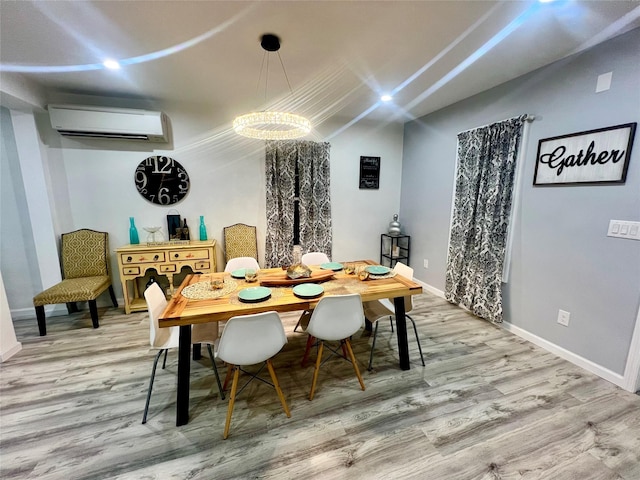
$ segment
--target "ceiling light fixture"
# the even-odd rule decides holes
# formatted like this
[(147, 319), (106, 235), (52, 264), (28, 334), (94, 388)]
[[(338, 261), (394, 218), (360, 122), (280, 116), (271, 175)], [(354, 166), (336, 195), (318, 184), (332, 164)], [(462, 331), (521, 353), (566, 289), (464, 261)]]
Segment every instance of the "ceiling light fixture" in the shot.
[(104, 66), (109, 69), (116, 70), (121, 68), (120, 64), (118, 61), (111, 59), (106, 59), (103, 63)]
[(380, 100), (384, 102), (388, 102), (392, 100), (393, 97), (391, 95), (387, 94), (380, 96)]
[[(310, 121), (304, 117), (290, 112), (272, 111), (262, 111), (249, 113), (236, 117), (233, 123), (233, 127), (237, 134), (250, 138), (272, 140), (285, 140), (299, 138), (309, 133), (311, 129)], [(267, 55), (271, 52), (278, 52), (280, 48), (280, 39), (274, 34), (264, 34), (261, 38), (261, 45)], [(280, 54), (278, 53), (283, 72), (291, 93), (293, 93)], [(265, 77), (265, 97), (266, 99), (268, 76), (268, 57), (267, 60), (267, 71)]]

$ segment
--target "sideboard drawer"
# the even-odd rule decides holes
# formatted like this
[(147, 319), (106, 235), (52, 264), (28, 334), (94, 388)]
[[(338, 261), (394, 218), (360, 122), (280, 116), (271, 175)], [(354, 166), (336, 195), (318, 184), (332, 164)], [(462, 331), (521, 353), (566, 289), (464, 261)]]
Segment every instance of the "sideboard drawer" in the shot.
[(195, 269), (198, 270), (206, 270), (210, 269), (210, 262), (206, 261), (200, 261), (195, 263)]
[(122, 264), (133, 264), (165, 262), (165, 252), (159, 251), (148, 251), (150, 252), (130, 253), (121, 254), (121, 260)]
[(187, 261), (205, 259), (209, 259), (209, 250), (205, 249), (196, 249), (192, 250), (175, 250), (169, 252), (169, 261)]
[(140, 267), (132, 266), (134, 267), (123, 267), (123, 271), (124, 275), (140, 275)]
[(160, 265), (160, 272), (163, 273), (177, 272), (177, 268), (176, 264), (168, 264), (166, 265)]

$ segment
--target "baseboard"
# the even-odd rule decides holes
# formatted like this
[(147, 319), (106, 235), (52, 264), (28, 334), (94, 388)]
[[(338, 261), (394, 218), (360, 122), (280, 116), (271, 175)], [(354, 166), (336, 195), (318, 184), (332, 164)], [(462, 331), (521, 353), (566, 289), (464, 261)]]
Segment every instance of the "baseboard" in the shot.
[[(594, 374), (628, 391), (633, 392), (635, 385), (626, 380), (624, 376), (614, 372), (544, 339), (508, 322), (503, 322), (500, 326), (511, 333), (532, 343)], [(418, 280), (414, 279), (415, 282), (420, 284), (425, 290), (441, 298), (445, 298), (444, 292), (432, 286)]]
[(0, 354), (0, 363), (4, 362), (20, 351), (21, 351), (22, 347), (22, 345), (20, 342), (16, 342), (10, 349)]

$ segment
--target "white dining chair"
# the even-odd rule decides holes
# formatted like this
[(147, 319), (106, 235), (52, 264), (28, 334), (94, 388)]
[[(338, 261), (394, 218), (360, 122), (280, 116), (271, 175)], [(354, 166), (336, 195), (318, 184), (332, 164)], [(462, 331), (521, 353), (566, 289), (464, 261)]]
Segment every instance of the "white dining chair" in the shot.
[(257, 271), (261, 269), (258, 262), (255, 258), (251, 257), (236, 257), (228, 260), (224, 272), (232, 272), (239, 269), (246, 268), (252, 268)]
[[(321, 265), (325, 263), (329, 263), (330, 261), (329, 257), (325, 253), (321, 252), (309, 252), (302, 255), (301, 260), (303, 264), (308, 266), (313, 265)], [(300, 326), (302, 321), (308, 321), (313, 310), (305, 310), (301, 315), (298, 320), (296, 325), (293, 330), (295, 333)]]
[[(227, 321), (222, 333), (216, 355), (221, 360), (227, 363), (228, 369), (226, 382), (233, 371), (233, 379), (223, 436), (224, 440), (228, 437), (236, 396), (255, 378), (274, 387), (287, 417), (290, 417), (290, 412), (283, 394), (280, 388), (271, 360), (283, 347), (288, 342), (278, 312), (271, 311), (257, 314), (233, 317)], [(264, 365), (266, 365), (273, 383), (257, 377)], [(257, 373), (249, 373), (241, 367), (258, 364), (265, 362)], [(238, 383), (240, 371), (251, 376), (238, 392)]]
[[(389, 318), (391, 329), (393, 333), (393, 319), (395, 316), (395, 307), (391, 299), (382, 299), (377, 301), (364, 302), (363, 306), (366, 319), (374, 325), (373, 340), (370, 355), (368, 370), (372, 370), (372, 363), (374, 350), (377, 336), (379, 320)], [(407, 314), (413, 310), (412, 296), (404, 296), (405, 312), (405, 317), (411, 321), (415, 335), (423, 367), (425, 364), (415, 320)], [(395, 273), (412, 281), (414, 269), (400, 262), (398, 262), (393, 269)]]
[(314, 310), (306, 330), (309, 335), (315, 338), (318, 346), (317, 355), (309, 399), (311, 401), (314, 397), (320, 367), (322, 363), (322, 358), (325, 342), (339, 342), (343, 348), (341, 353), (327, 345), (331, 353), (351, 362), (362, 390), (366, 389), (354, 355), (349, 338), (358, 331), (364, 324), (364, 316), (361, 298), (359, 294), (325, 296), (319, 301)]
[(329, 257), (325, 253), (321, 252), (309, 252), (302, 255), (301, 260), (302, 263), (308, 266), (313, 265), (321, 265), (325, 263), (329, 263), (330, 261)]
[[(144, 295), (149, 313), (150, 333), (150, 344), (152, 348), (158, 349), (153, 365), (145, 405), (142, 423), (146, 424), (150, 400), (159, 357), (164, 353), (162, 368), (165, 369), (168, 350), (179, 346), (179, 327), (159, 328), (158, 319), (167, 306), (167, 301), (164, 293), (158, 284), (154, 282), (145, 290)], [(205, 323), (192, 326), (192, 343), (206, 344), (212, 364), (216, 379), (221, 399), (225, 398), (216, 365), (212, 348), (218, 337), (218, 322)]]

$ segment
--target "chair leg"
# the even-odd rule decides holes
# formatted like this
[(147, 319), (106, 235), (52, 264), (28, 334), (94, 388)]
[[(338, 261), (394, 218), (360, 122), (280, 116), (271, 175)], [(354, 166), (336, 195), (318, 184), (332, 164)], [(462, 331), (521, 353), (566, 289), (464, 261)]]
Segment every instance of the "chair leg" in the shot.
[(389, 316), (389, 319), (391, 327), (391, 331), (392, 333), (394, 332), (393, 317), (394, 316)]
[(164, 357), (163, 362), (162, 369), (165, 369), (166, 365), (167, 356), (168, 352), (168, 349), (165, 349), (164, 353)]
[[(153, 386), (157, 365), (160, 356), (163, 352), (162, 348), (156, 355), (155, 358), (150, 379), (148, 390), (143, 417), (142, 424), (145, 424), (147, 420), (147, 415)], [(166, 348), (164, 351), (166, 352)]]
[(223, 391), (227, 391), (226, 390), (228, 386), (228, 383), (231, 378), (233, 370), (234, 370), (234, 365), (228, 364), (227, 367), (227, 371), (223, 385)]
[(223, 435), (223, 439), (227, 439), (230, 425), (231, 418), (234, 406), (237, 389), (240, 370), (240, 367), (234, 367), (234, 373), (232, 386), (230, 395), (229, 400), (228, 410)]
[(410, 316), (405, 314), (406, 318), (409, 318), (412, 323), (417, 343), (419, 351), (421, 357), (422, 365), (425, 366), (425, 362), (424, 360), (420, 342), (417, 329), (415, 322)]
[(309, 397), (309, 400), (313, 400), (319, 371), (322, 359), (323, 347), (323, 343), (321, 340), (318, 347), (317, 357), (313, 377), (311, 389)]
[(298, 321), (293, 331), (296, 332), (298, 327), (300, 326), (300, 319), (298, 319)]
[(370, 372), (372, 369), (372, 362), (375, 345), (377, 335), (378, 327), (378, 323), (376, 320), (375, 324), (373, 338), (372, 346), (371, 348), (368, 369)]
[(97, 328), (99, 327), (98, 316), (96, 300), (92, 300), (88, 301), (92, 322), (93, 324), (93, 328)]
[(118, 306), (118, 304), (113, 287), (111, 284), (109, 287), (109, 292), (112, 302), (113, 306), (117, 308)]
[(35, 308), (37, 320), (39, 331), (39, 335), (42, 336), (46, 336), (46, 324), (45, 311), (44, 306), (36, 306)]
[(222, 387), (219, 375), (215, 361), (212, 349), (210, 344), (207, 344), (208, 352), (209, 352), (210, 360), (211, 360), (219, 391), (221, 399), (224, 400), (225, 396)]
[(69, 314), (75, 313), (79, 312), (76, 302), (67, 302), (66, 305), (68, 313)]
[(365, 386), (358, 367), (357, 364), (351, 345), (350, 341), (348, 338), (344, 340), (344, 344), (346, 345), (352, 363), (356, 374), (358, 378), (361, 388), (364, 392)]
[(280, 387), (274, 370), (272, 364), (271, 359), (268, 359), (266, 362), (270, 375), (276, 391), (281, 402), (283, 408), (285, 412), (286, 416), (290, 418), (290, 412), (283, 394)]
[(305, 352), (303, 356), (303, 358), (301, 362), (301, 367), (304, 367), (308, 359), (309, 354), (312, 347), (315, 339), (313, 336), (309, 335), (307, 341)]

